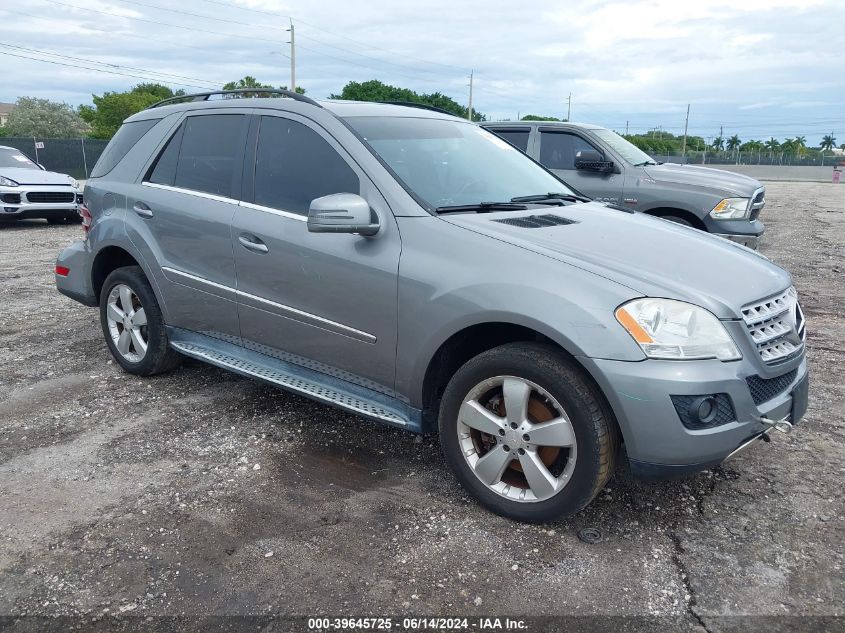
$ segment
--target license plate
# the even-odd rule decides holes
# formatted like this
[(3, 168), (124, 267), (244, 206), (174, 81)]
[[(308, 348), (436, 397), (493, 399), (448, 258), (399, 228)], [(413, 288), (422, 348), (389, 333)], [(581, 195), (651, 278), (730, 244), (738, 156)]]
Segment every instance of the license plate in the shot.
[(809, 374), (805, 376), (801, 381), (793, 390), (791, 394), (792, 402), (791, 421), (793, 425), (797, 424), (807, 411), (808, 405)]

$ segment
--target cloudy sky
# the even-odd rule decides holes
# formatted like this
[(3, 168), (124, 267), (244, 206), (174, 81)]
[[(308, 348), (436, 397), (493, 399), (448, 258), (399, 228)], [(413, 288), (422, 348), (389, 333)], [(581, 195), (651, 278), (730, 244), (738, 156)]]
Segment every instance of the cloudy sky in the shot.
[(0, 10), (0, 101), (10, 102), (23, 95), (63, 100), (75, 105), (90, 102), (90, 94), (127, 88), (146, 79), (197, 92), (249, 74), (268, 84), (289, 84), (289, 18), (296, 24), (297, 83), (318, 99), (339, 91), (348, 80), (377, 79), (423, 92), (440, 91), (466, 103), (470, 70), (474, 71), (474, 106), (495, 121), (529, 113), (566, 117), (567, 97), (572, 94), (572, 119), (640, 133), (655, 127), (682, 134), (687, 103), (691, 104), (690, 133), (712, 138), (720, 131), (746, 139), (805, 135), (811, 145), (832, 130), (840, 143), (845, 142), (845, 2), (817, 0), (649, 0), (515, 3), (399, 0), (297, 2), (280, 0), (2, 0)]

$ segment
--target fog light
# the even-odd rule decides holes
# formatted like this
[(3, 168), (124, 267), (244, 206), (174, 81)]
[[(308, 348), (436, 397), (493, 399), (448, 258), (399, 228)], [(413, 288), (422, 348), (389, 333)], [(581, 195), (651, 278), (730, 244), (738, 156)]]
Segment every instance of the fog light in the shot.
[(735, 410), (731, 398), (726, 393), (686, 396), (671, 395), (671, 399), (681, 421), (684, 426), (690, 429), (695, 430), (710, 428), (732, 422), (736, 420)]

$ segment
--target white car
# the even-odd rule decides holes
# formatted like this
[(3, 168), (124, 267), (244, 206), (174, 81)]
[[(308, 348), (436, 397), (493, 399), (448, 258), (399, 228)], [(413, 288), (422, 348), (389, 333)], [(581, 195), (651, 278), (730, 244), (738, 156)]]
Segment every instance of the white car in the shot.
[(0, 221), (6, 221), (30, 218), (44, 218), (50, 223), (81, 222), (81, 217), (77, 209), (82, 202), (82, 194), (78, 182), (69, 175), (47, 171), (17, 149), (0, 145)]

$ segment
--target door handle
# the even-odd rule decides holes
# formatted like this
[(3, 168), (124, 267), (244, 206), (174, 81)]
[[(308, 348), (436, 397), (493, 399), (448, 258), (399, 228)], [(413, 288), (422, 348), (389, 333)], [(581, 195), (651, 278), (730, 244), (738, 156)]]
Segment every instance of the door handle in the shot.
[(260, 253), (267, 253), (269, 249), (265, 243), (264, 243), (258, 238), (253, 235), (247, 234), (241, 234), (238, 239), (241, 245), (250, 250)]
[(152, 218), (153, 214), (152, 210), (144, 203), (139, 201), (135, 203), (133, 207), (133, 211), (138, 215), (145, 218)]

